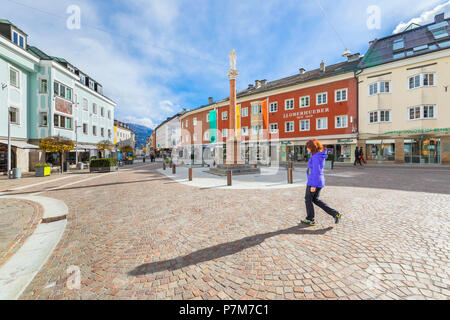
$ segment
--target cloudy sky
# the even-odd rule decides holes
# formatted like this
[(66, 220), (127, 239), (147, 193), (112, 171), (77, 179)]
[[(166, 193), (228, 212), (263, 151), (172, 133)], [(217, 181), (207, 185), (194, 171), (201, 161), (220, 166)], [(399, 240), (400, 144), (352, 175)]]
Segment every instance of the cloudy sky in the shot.
[[(190, 109), (206, 104), (210, 96), (217, 100), (227, 97), (229, 88), (226, 74), (229, 68), (228, 54), (234, 47), (237, 53), (237, 68), (241, 72), (238, 81), (238, 90), (244, 89), (256, 79), (274, 80), (295, 74), (301, 66), (309, 70), (318, 68), (322, 59), (328, 64), (336, 63), (345, 59), (341, 56), (346, 46), (350, 51), (365, 53), (370, 40), (383, 37), (403, 29), (412, 21), (421, 24), (431, 22), (437, 12), (446, 12), (446, 17), (450, 17), (450, 0), (244, 0), (1, 0), (0, 18), (9, 19), (29, 35), (29, 44), (38, 47), (49, 55), (62, 57), (90, 75), (104, 86), (104, 94), (118, 103), (116, 118), (153, 127), (183, 108)], [(67, 28), (68, 9), (73, 4), (81, 9), (81, 27), (78, 31)], [(380, 23), (373, 19), (380, 11)]]

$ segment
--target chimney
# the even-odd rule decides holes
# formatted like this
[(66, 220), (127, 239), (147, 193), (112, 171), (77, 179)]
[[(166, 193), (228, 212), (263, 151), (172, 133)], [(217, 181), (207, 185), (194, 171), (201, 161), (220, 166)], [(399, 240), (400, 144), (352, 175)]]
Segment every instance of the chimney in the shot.
[(248, 87), (248, 89), (253, 89), (254, 87), (254, 85), (253, 84), (249, 84)]
[(209, 98), (208, 101), (209, 99), (209, 104), (213, 104), (213, 97), (209, 97)]
[(255, 86), (256, 88), (260, 88), (261, 86), (261, 81), (259, 80), (255, 80)]
[(441, 13), (441, 14), (436, 15), (434, 21), (435, 19), (435, 23), (437, 23), (441, 22), (445, 20), (445, 13)]
[(307, 69), (301, 68), (299, 70), (300, 74), (305, 74), (306, 70)]
[(261, 80), (261, 86), (265, 86), (267, 84), (267, 80), (265, 79), (263, 80)]
[(322, 60), (321, 64), (320, 65), (320, 70), (323, 74), (325, 71), (326, 70), (324, 61)]
[(360, 57), (360, 53), (356, 53), (348, 56), (348, 61), (350, 62), (358, 60)]

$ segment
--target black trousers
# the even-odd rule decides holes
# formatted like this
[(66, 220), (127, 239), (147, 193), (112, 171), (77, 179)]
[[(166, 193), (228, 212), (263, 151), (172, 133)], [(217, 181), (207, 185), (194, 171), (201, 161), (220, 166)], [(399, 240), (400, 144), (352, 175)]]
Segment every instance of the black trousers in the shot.
[(325, 203), (323, 201), (319, 200), (320, 193), (322, 189), (323, 188), (316, 188), (316, 191), (313, 193), (310, 186), (307, 186), (306, 191), (305, 197), (305, 201), (307, 212), (307, 219), (311, 221), (315, 221), (315, 217), (314, 204), (321, 208), (323, 210), (334, 218), (338, 215), (338, 211), (335, 210), (330, 207)]

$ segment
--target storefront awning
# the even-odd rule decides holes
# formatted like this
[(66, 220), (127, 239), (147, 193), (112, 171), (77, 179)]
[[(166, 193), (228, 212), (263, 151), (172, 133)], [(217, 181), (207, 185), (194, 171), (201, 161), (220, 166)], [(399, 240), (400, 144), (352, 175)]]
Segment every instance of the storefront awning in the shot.
[[(23, 141), (14, 141), (12, 140), (11, 142), (11, 146), (17, 147), (23, 149), (39, 149), (39, 147), (28, 143)], [(0, 140), (0, 144), (3, 144), (8, 145), (8, 141), (6, 140)]]
[[(97, 150), (97, 147), (92, 145), (83, 145), (79, 144), (78, 147), (78, 151), (83, 150)], [(74, 148), (73, 152), (77, 151), (76, 150), (76, 148)]]

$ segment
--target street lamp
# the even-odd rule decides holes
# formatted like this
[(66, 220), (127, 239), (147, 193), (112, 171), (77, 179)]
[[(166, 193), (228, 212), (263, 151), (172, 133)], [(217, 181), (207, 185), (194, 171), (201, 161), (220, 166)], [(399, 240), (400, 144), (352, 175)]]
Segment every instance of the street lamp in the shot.
[(83, 126), (78, 126), (78, 121), (76, 121), (75, 126), (76, 142), (76, 165), (78, 168), (78, 128), (80, 128)]
[[(9, 179), (13, 178), (12, 177), (11, 172), (11, 116), (10, 109), (11, 108), (7, 107), (7, 111), (8, 117), (7, 115), (8, 123), (8, 145), (7, 164), (7, 174)], [(1, 86), (3, 91), (4, 90), (9, 86), (3, 82)]]

